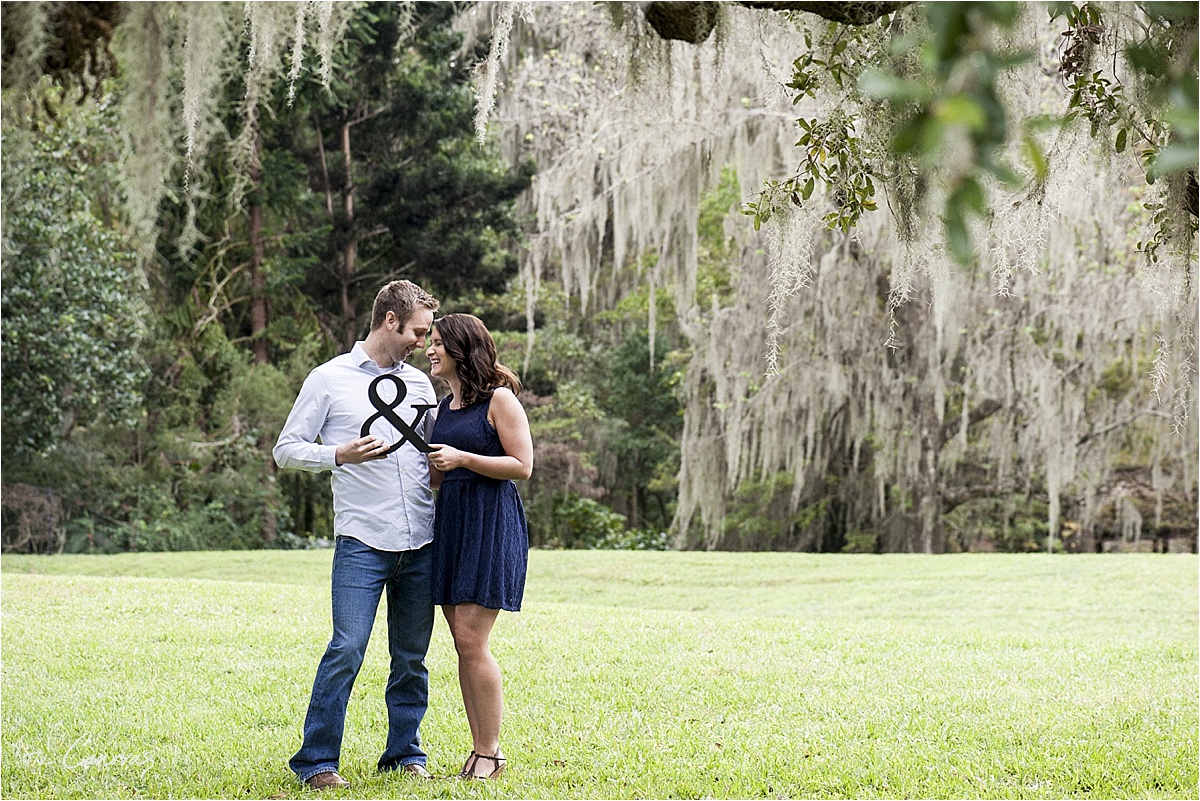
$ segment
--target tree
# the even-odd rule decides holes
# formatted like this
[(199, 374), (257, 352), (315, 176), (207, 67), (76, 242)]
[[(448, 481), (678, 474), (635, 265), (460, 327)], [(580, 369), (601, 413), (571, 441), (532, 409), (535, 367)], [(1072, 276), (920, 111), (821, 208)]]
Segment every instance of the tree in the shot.
[(516, 270), (515, 260), (503, 250), (503, 243), (518, 232), (510, 210), (514, 198), (529, 185), (530, 168), (509, 168), (475, 145), (471, 134), (472, 100), (464, 67), (455, 59), (461, 38), (450, 30), (452, 9), (444, 4), (422, 4), (411, 8), (389, 2), (366, 5), (354, 18), (335, 52), (332, 84), (327, 90), (310, 75), (302, 75), (294, 110), (281, 114), (290, 124), (274, 126), (270, 145), (300, 153), (308, 167), (312, 189), (322, 197), (331, 238), (319, 264), (307, 275), (308, 292), (345, 349), (361, 334), (376, 287), (392, 278), (407, 277), (442, 293), (462, 293), (468, 286), (499, 292)]
[(113, 205), (114, 120), (111, 107), (74, 108), (61, 102), (61, 94), (51, 90), (40, 96), (41, 105), (57, 112), (52, 120), (27, 107), (20, 129), (9, 122), (16, 109), (7, 109), (3, 139), (5, 152), (20, 150), (23, 159), (4, 158), (5, 213), (3, 251), (3, 370), (4, 374), (3, 437), (5, 456), (9, 463), (51, 451), (76, 427), (102, 421), (130, 421), (138, 415), (145, 369), (138, 350), (143, 331), (142, 285), (132, 248), (107, 210)]
[[(504, 4), (465, 7), (462, 21), (498, 32), (479, 76), (481, 121), (500, 85), (492, 132), (507, 164), (539, 163), (536, 190), (522, 194), (518, 213), (531, 221), (522, 257), (527, 288), (560, 280), (586, 319), (644, 293), (647, 363), (663, 324), (688, 341), (677, 535), (689, 545), (735, 542), (724, 522), (742, 520), (764, 533), (794, 531), (786, 547), (941, 550), (953, 545), (941, 518), (982, 498), (1008, 507), (1015, 496), (1046, 512), (1044, 545), (1057, 548), (1068, 531), (1094, 532), (1119, 470), (1132, 469), (1165, 509), (1194, 502), (1195, 222), (1195, 9), (1177, 4), (816, 4), (812, 3)], [(220, 539), (249, 519), (214, 506), (235, 495), (237, 509), (274, 504), (252, 442), (273, 414), (260, 388), (294, 381), (297, 364), (365, 322), (361, 277), (382, 280), (398, 268), (443, 293), (478, 284), (494, 291), (513, 266), (497, 245), (511, 234), (504, 201), (525, 184), (458, 135), (465, 88), (439, 95), (421, 82), (464, 78), (473, 54), (455, 58), (444, 6), (321, 4), (146, 4), (79, 10), (48, 4), (4, 4), (6, 96), (45, 73), (93, 91), (92, 74), (119, 71), (130, 150), (127, 214), (135, 241), (183, 248), (149, 268), (167, 344), (155, 350), (155, 446), (170, 454), (168, 483), (147, 521), (176, 509)], [(762, 230), (724, 216), (721, 266), (705, 265), (712, 246), (700, 232), (706, 198), (732, 174), (740, 187), (761, 187), (744, 207)], [(394, 135), (380, 124), (395, 104), (361, 84), (367, 74), (420, 115), (422, 130)], [(616, 419), (599, 411), (548, 417), (547, 427), (609, 425)], [(252, 497), (231, 492), (227, 470), (255, 475)], [(588, 465), (580, 444), (563, 435), (564, 465)], [(388, 52), (405, 63), (417, 86), (389, 72)], [(343, 79), (334, 103), (317, 86)], [(173, 180), (180, 200), (159, 201)], [(411, 37), (408, 22), (436, 20)], [(677, 23), (685, 39), (662, 38)]]
[[(1181, 185), (1179, 177), (1145, 184), (1138, 159), (1111, 139), (1091, 140), (1091, 124), (1056, 70), (1019, 52), (1045, 53), (1061, 29), (1040, 6), (941, 4), (905, 6), (885, 21), (856, 28), (722, 4), (710, 47), (664, 42), (641, 14), (587, 14), (578, 6), (536, 8), (537, 28), (513, 26), (523, 57), (487, 65), (487, 76), (503, 74), (509, 88), (496, 98), (495, 129), (510, 159), (533, 153), (540, 166), (527, 270), (531, 281), (559, 278), (586, 308), (610, 308), (629, 292), (668, 286), (693, 355), (688, 367), (677, 532), (682, 542), (713, 547), (725, 533), (723, 519), (738, 485), (790, 475), (789, 509), (827, 509), (815, 525), (836, 527), (826, 542), (861, 542), (869, 533), (883, 549), (941, 550), (949, 546), (941, 518), (979, 493), (1002, 497), (1022, 488), (1047, 509), (1044, 546), (1057, 547), (1066, 515), (1092, 532), (1096, 511), (1086, 499), (1101, 496), (1118, 460), (1132, 449), (1153, 491), (1194, 498), (1195, 484), (1184, 465), (1194, 452), (1189, 400), (1168, 415), (1152, 397), (1149, 376), (1125, 393), (1103, 390), (1107, 370), (1154, 375), (1168, 409), (1190, 393), (1194, 347), (1194, 226), (1175, 224), (1158, 260), (1135, 261), (1139, 226), (1125, 211), (1131, 190), (1154, 203)], [(743, 186), (768, 186), (747, 207), (762, 230), (736, 232), (733, 290), (701, 298), (697, 224), (703, 199), (728, 165)], [(1185, 95), (1194, 66), (1185, 38), (1171, 69)], [(1148, 92), (1137, 106), (1163, 120), (1172, 107)], [(1086, 293), (1090, 303), (1076, 310), (1062, 300), (1063, 286)], [(1182, 36), (1188, 26), (1150, 21), (1152, 35)], [(1141, 322), (1123, 333), (1114, 352), (1113, 319)], [(796, 177), (781, 180), (777, 164), (800, 160)], [(506, 5), (482, 26), (501, 28), (512, 12)], [(1159, 297), (1178, 314), (1159, 329)], [(879, 190), (890, 215), (871, 213)], [(1106, 48), (1122, 47), (1115, 26)], [(904, 132), (915, 149), (894, 146)], [(1183, 438), (1171, 440), (1171, 416)]]
[(33, 87), (43, 73), (62, 88), (78, 88), (82, 95), (101, 96), (103, 81), (116, 74), (117, 60), (111, 48), (113, 32), (124, 18), (124, 7), (118, 2), (85, 2), (26, 5), (12, 2), (1, 7), (3, 36), (4, 89)]
[[(947, 184), (942, 212), (948, 247), (962, 265), (974, 257), (968, 226), (968, 217), (987, 215), (987, 179), (1019, 189), (1028, 179), (1033, 186), (1045, 178), (1046, 158), (1028, 120), (1021, 130), (1023, 155), (1032, 168), (1031, 180), (1016, 173), (1003, 152), (1016, 131), (998, 87), (1007, 72), (1033, 57), (1032, 49), (989, 43), (993, 31), (1011, 31), (1019, 17), (1019, 5), (1008, 3), (943, 3), (926, 6), (923, 23), (914, 27), (906, 44), (920, 42), (918, 49), (902, 54), (893, 45), (888, 62), (874, 65), (853, 47), (853, 35), (832, 37), (825, 61), (810, 54), (795, 60), (791, 87), (812, 97), (821, 83), (811, 72), (819, 67), (833, 72), (837, 85), (853, 94), (853, 87), (882, 105), (860, 103), (877, 120), (895, 120), (895, 128), (881, 136), (890, 151), (915, 163), (920, 179), (909, 191), (896, 184), (902, 170), (874, 167), (867, 153), (855, 150), (856, 136), (846, 135), (844, 148), (812, 136), (812, 122), (797, 146), (825, 148), (868, 176), (891, 184), (892, 203), (920, 204), (937, 180)], [(1176, 207), (1195, 218), (1197, 130), (1196, 117), (1196, 9), (1169, 3), (1144, 3), (1145, 27), (1121, 30), (1119, 20), (1108, 20), (1094, 4), (1051, 4), (1051, 20), (1065, 19), (1068, 28), (1059, 69), (1071, 92), (1063, 122), (1069, 126), (1077, 116), (1089, 122), (1091, 137), (1114, 137), (1116, 151), (1138, 147), (1151, 184), (1159, 175), (1178, 184)], [(809, 163), (800, 168), (797, 177), (768, 188), (752, 210), (776, 205), (790, 192), (794, 203), (809, 199), (813, 177), (832, 190), (839, 185)], [(1126, 92), (1119, 75), (1106, 76), (1096, 44), (1115, 33), (1132, 77), (1152, 85)], [(842, 221), (857, 219), (873, 192), (839, 194)], [(957, 136), (969, 144), (964, 162), (948, 170), (943, 167), (947, 143)], [(1181, 244), (1195, 228), (1194, 220), (1174, 237)], [(887, 165), (886, 152), (874, 155)]]
[[(683, 412), (670, 384), (675, 372), (673, 365), (664, 363), (668, 348), (665, 336), (656, 337), (656, 359), (649, 359), (649, 338), (643, 331), (627, 335), (612, 351), (607, 383), (602, 384), (601, 405), (611, 419), (621, 421), (620, 427), (604, 445), (614, 459), (613, 484), (616, 490), (626, 496), (629, 522), (633, 526), (664, 530), (669, 526), (671, 515), (656, 484), (676, 473), (679, 436)], [(650, 507), (652, 497), (658, 503), (656, 508)]]
[[(1102, 129), (1111, 129), (1121, 148), (1135, 144), (1130, 133), (1151, 149), (1146, 155), (1147, 167), (1166, 175), (1182, 172), (1184, 206), (1193, 216), (1197, 215), (1196, 35), (1197, 15), (1195, 4), (1178, 2), (1145, 2), (1136, 4), (1147, 23), (1119, 33), (1132, 73), (1150, 84), (1148, 95), (1136, 101), (1126, 96), (1121, 80), (1089, 72), (1096, 47), (1113, 26), (1117, 10), (1106, 14), (1097, 3), (1050, 3), (1050, 13), (1068, 24), (1061, 65), (1064, 75), (1074, 80), (1071, 107), (1091, 121), (1095, 138)], [(984, 171), (1004, 175), (992, 161), (993, 151), (1007, 140), (1004, 109), (994, 94), (996, 79), (1009, 65), (1000, 58), (976, 73), (977, 83), (968, 93), (938, 85), (938, 80), (921, 82), (883, 67), (863, 74), (865, 92), (889, 100), (922, 105), (893, 143), (901, 152), (920, 152), (928, 158), (935, 157), (943, 125), (977, 113), (984, 118), (975, 126), (980, 146), (973, 162)], [(942, 80), (966, 67), (966, 59), (988, 53), (974, 44), (987, 37), (987, 28), (1009, 28), (1016, 17), (1015, 3), (923, 3), (929, 31), (904, 42), (905, 48), (920, 40), (923, 65)], [(721, 4), (708, 2), (666, 3), (645, 3), (646, 20), (660, 37), (696, 44), (706, 41), (715, 28)], [(741, 2), (744, 7), (813, 14), (842, 25), (863, 26), (884, 19), (912, 3), (898, 2), (828, 3), (814, 2)], [(796, 59), (793, 81), (811, 87), (817, 83), (805, 70), (814, 65), (838, 72), (848, 67), (836, 51), (828, 62), (814, 57), (811, 39), (806, 54)], [(966, 203), (980, 205), (971, 196), (983, 191), (968, 184), (947, 205), (948, 213)], [(966, 237), (961, 223), (951, 220), (951, 236)], [(955, 119), (935, 107), (957, 104)], [(835, 41), (847, 41), (839, 32)], [(960, 262), (968, 256), (959, 251)]]

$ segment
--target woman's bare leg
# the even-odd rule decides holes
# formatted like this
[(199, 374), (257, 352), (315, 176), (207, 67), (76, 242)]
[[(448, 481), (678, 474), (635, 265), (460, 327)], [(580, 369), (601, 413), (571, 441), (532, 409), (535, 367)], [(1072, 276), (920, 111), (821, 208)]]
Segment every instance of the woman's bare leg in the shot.
[[(490, 652), (488, 640), (499, 611), (472, 604), (459, 604), (447, 615), (459, 660), (459, 678), (465, 707), (472, 734), (473, 748), (477, 753), (489, 756), (500, 756), (499, 739), (502, 715), (502, 675), (498, 664)], [(477, 760), (475, 774), (483, 777), (493, 772), (497, 766), (492, 760)]]
[[(458, 674), (461, 693), (473, 742), (477, 740), (476, 719), (473, 700), (471, 696), (471, 689), (464, 679), (461, 658), (458, 665)], [(456, 605), (442, 605), (443, 614), (453, 636), (455, 629), (455, 615)]]

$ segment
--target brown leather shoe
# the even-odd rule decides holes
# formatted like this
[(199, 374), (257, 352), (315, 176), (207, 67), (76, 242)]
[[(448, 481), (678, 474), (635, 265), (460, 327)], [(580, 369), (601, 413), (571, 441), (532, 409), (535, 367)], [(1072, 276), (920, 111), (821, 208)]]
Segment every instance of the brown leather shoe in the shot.
[(335, 771), (326, 771), (309, 778), (305, 783), (311, 790), (348, 789), (352, 786)]
[(434, 779), (424, 766), (418, 763), (410, 763), (401, 767), (400, 770), (417, 778), (428, 780)]

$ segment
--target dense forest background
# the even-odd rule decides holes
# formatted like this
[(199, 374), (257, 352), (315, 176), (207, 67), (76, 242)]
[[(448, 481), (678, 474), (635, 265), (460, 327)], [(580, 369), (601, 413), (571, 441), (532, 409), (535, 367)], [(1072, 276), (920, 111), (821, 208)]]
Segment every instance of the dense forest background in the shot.
[[(477, 314), (495, 334), (503, 361), (521, 372), (537, 455), (533, 479), (522, 484), (533, 546), (552, 548), (701, 548), (854, 552), (989, 550), (1196, 550), (1196, 418), (1172, 406), (1174, 396), (1193, 410), (1192, 364), (1155, 384), (1156, 344), (1172, 320), (1140, 286), (1132, 219), (1087, 208), (1088, 222), (1051, 238), (1047, 251), (1077, 272), (1055, 272), (1093, 316), (1070, 322), (1024, 273), (1011, 280), (1022, 301), (994, 308), (985, 268), (966, 268), (959, 298), (980, 314), (955, 317), (929, 275), (911, 277), (910, 294), (897, 301), (886, 237), (865, 223), (849, 238), (844, 203), (822, 235), (787, 246), (828, 270), (807, 296), (768, 297), (781, 275), (770, 257), (765, 196), (747, 208), (763, 166), (697, 148), (712, 179), (695, 185), (683, 242), (575, 207), (560, 218), (591, 220), (593, 231), (544, 225), (546, 181), (565, 186), (563, 155), (579, 145), (578, 130), (547, 120), (578, 116), (582, 96), (542, 91), (550, 73), (593, 88), (608, 65), (580, 44), (573, 62), (554, 24), (587, 34), (592, 21), (557, 19), (514, 41), (508, 95), (498, 100), (495, 136), (479, 139), (474, 67), (496, 49), (464, 24), (454, 3), (355, 3), (335, 35), (298, 46), (323, 53), (292, 54), (290, 76), (259, 82), (257, 39), (238, 40), (226, 4), (206, 4), (164, 37), (163, 54), (225, 35), (249, 69), (223, 69), (204, 86), (205, 118), (182, 91), (205, 54), (130, 62), (113, 58), (108, 32), (138, 13), (145, 33), (157, 4), (63, 3), (46, 29), (61, 37), (34, 77), (18, 75), (30, 21), (5, 2), (3, 154), (3, 547), (18, 552), (300, 548), (326, 544), (333, 533), (329, 476), (277, 470), (269, 452), (306, 373), (364, 336), (374, 293), (385, 281), (408, 277), (440, 297), (442, 310)], [(130, 117), (148, 63), (163, 72), (161, 102), (187, 129), (155, 151), (160, 117)], [(665, 206), (639, 206), (606, 183), (594, 161), (573, 165), (609, 209), (624, 201), (627, 216), (679, 228)], [(595, 273), (581, 282), (563, 241), (595, 242)], [(700, 167), (652, 165), (658, 187), (689, 186)], [(1105, 166), (1105, 187), (1145, 188), (1145, 175)], [(1033, 386), (1052, 368), (1057, 395), (1038, 410)], [(684, 249), (695, 263), (686, 281), (673, 279), (669, 256)], [(1055, 414), (1072, 416), (1070, 448), (1047, 433)], [(1195, 282), (1194, 225), (1185, 236), (1184, 279)], [(757, 457), (740, 467), (727, 442), (738, 437)], [(164, 177), (158, 196), (136, 184), (154, 169)], [(733, 456), (707, 474), (696, 467), (721, 452)], [(791, 384), (763, 377), (782, 359)], [(796, 61), (793, 105), (808, 91)], [(986, 384), (987, 360), (1010, 384)], [(858, 183), (861, 215), (876, 205)], [(72, 34), (91, 45), (73, 52)]]

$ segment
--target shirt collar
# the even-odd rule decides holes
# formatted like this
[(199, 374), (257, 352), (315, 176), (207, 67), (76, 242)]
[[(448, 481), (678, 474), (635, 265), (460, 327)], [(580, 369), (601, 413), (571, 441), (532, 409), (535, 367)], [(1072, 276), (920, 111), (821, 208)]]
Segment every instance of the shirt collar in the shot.
[(355, 343), (350, 353), (353, 362), (357, 367), (374, 371), (383, 372), (398, 372), (404, 368), (405, 363), (401, 362), (389, 368), (382, 368), (367, 354), (364, 348), (364, 341), (359, 340)]
[(363, 341), (356, 341), (350, 353), (352, 360), (357, 367), (377, 366), (373, 360), (366, 354)]
[(381, 367), (369, 356), (367, 356), (367, 351), (361, 346), (365, 344), (360, 338), (350, 350), (350, 359), (354, 359), (354, 366), (371, 371), (382, 373), (397, 373), (410, 366), (408, 362), (399, 362), (389, 367)]

